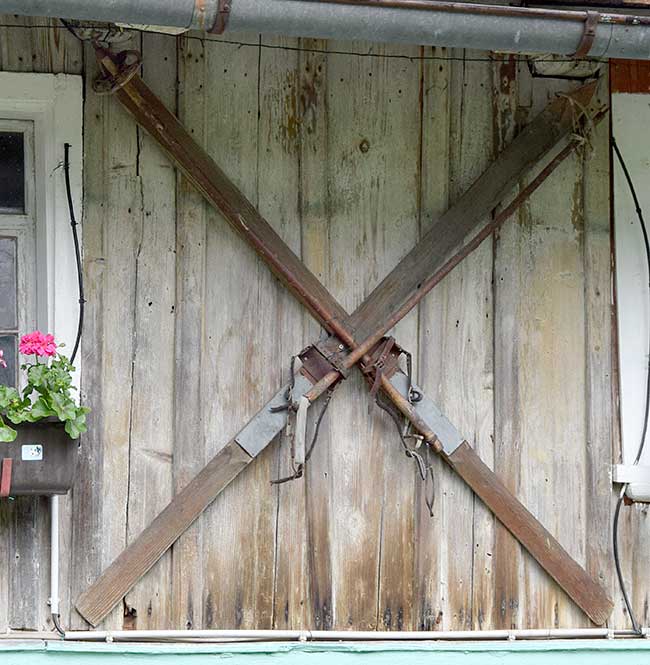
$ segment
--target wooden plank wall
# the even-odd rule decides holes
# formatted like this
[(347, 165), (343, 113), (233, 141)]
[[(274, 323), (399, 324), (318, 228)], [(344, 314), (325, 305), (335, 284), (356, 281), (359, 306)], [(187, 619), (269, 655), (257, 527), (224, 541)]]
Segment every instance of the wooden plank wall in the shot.
[[(0, 28), (0, 67), (4, 70), (83, 73), (86, 81), (84, 253), (88, 311), (83, 349), (83, 394), (92, 410), (79, 483), (64, 505), (62, 592), (64, 626), (85, 627), (70, 603), (286, 378), (290, 355), (318, 336), (320, 330), (271, 277), (263, 265), (175, 171), (111, 98), (95, 96), (90, 87), (96, 71), (92, 53), (51, 23), (4, 18)], [(532, 78), (524, 61), (471, 51), (244, 36), (227, 39), (136, 35), (129, 44), (144, 51), (144, 77), (348, 310), (353, 310), (521, 126), (556, 93), (570, 89), (576, 82)], [(288, 443), (281, 440), (235, 481), (104, 622), (106, 628), (259, 628), (452, 629), (589, 625), (587, 620), (521, 549), (458, 478), (436, 461), (435, 517), (428, 517), (414, 467), (402, 454), (391, 422), (372, 408), (355, 375), (337, 391), (305, 480), (277, 487), (268, 482), (288, 469)], [(570, 157), (526, 205), (398, 326), (397, 338), (415, 354), (418, 379), (484, 457), (573, 554), (610, 589), (617, 602), (610, 626), (627, 627), (613, 573), (609, 533), (613, 496), (608, 474), (617, 433), (612, 387), (608, 125), (604, 121), (591, 137), (593, 152)], [(48, 518), (43, 500), (0, 504), (0, 628), (47, 628)], [(647, 508), (625, 509), (621, 537), (624, 570), (639, 617), (647, 624), (650, 555), (647, 545)], [(607, 72), (603, 69), (599, 95), (607, 102)]]

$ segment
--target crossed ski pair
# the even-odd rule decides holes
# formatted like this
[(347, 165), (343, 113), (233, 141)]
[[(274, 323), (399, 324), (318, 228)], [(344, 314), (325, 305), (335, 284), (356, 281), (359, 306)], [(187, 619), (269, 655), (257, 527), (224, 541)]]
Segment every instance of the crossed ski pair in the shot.
[[(126, 109), (159, 144), (187, 178), (255, 250), (297, 299), (303, 303), (331, 336), (302, 353), (303, 369), (296, 375), (291, 398), (302, 405), (301, 419), (304, 423), (305, 407), (356, 366), (360, 366), (375, 389), (412, 423), (413, 428), (443, 457), (504, 525), (595, 624), (604, 624), (613, 606), (607, 594), (506, 487), (420, 388), (421, 400), (412, 403), (410, 377), (400, 370), (396, 360), (401, 351), (386, 334), (456, 265), (472, 251), (530, 195), (575, 146), (570, 141), (510, 204), (494, 216), (495, 209), (534, 165), (560, 142), (575, 126), (576, 118), (588, 106), (596, 86), (592, 83), (550, 103), (499, 155), (454, 206), (439, 218), (406, 257), (397, 266), (350, 316), (249, 202), (130, 67), (126, 67), (124, 58), (99, 48), (96, 53), (105, 75), (104, 87), (110, 87)], [(75, 602), (78, 610), (93, 627), (98, 624), (231, 481), (266, 448), (286, 425), (287, 411), (276, 408), (285, 405), (287, 386), (283, 386), (246, 426), (181, 490), (152, 522)]]

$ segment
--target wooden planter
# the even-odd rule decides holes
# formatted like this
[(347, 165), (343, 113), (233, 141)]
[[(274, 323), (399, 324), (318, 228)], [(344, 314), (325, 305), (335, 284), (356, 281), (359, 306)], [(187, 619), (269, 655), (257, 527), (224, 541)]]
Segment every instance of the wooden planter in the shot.
[(36, 423), (24, 423), (12, 426), (18, 433), (15, 441), (11, 443), (0, 443), (0, 463), (6, 464), (5, 460), (11, 460), (10, 496), (66, 494), (73, 484), (75, 477), (78, 458), (78, 442), (70, 438), (65, 431), (63, 422), (52, 419), (46, 419)]

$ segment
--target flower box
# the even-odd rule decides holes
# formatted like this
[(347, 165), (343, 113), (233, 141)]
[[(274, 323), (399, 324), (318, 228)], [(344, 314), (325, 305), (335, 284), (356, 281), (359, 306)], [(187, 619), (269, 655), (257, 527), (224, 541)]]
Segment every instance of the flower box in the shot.
[[(79, 453), (76, 441), (86, 429), (86, 415), (90, 410), (86, 407), (78, 405), (71, 392), (75, 390), (72, 379), (73, 363), (58, 351), (53, 335), (35, 331), (20, 338), (19, 350), (21, 354), (35, 359), (20, 366), (27, 376), (21, 391), (10, 385), (0, 385), (0, 498), (9, 496), (65, 494), (73, 486)], [(0, 349), (0, 366), (7, 366)]]
[(0, 465), (7, 459), (11, 459), (11, 469), (10, 496), (65, 494), (73, 486), (79, 454), (78, 441), (72, 440), (65, 431), (64, 423), (55, 418), (47, 418), (35, 423), (23, 423), (14, 426), (18, 437), (11, 443), (0, 443)]

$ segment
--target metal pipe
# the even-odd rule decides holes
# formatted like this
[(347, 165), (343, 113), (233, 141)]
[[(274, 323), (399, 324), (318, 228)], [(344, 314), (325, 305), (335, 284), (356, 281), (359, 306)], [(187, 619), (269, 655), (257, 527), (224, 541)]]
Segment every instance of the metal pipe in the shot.
[[(539, 10), (465, 3), (444, 2), (424, 3), (420, 0), (363, 0), (353, 3), (349, 0), (232, 0), (227, 27), (228, 32), (251, 31), (308, 37), (347, 39), (362, 39), (380, 42), (396, 42), (453, 47), (461, 47), (508, 52), (574, 54), (582, 43), (588, 15), (586, 11)], [(591, 56), (650, 59), (650, 28), (647, 17), (600, 14), (589, 52)]]
[[(150, 641), (212, 641), (216, 642), (231, 641), (297, 641), (301, 642), (314, 641), (462, 641), (564, 639), (585, 639), (639, 637), (633, 630), (613, 630), (605, 628), (579, 628), (575, 629), (539, 629), (447, 631), (329, 631), (287, 630), (132, 630), (110, 631), (66, 631), (65, 640), (78, 641), (125, 641), (129, 642)], [(647, 637), (647, 632), (643, 632), (643, 637)]]
[(160, 26), (203, 29), (219, 32), (248, 31), (307, 37), (394, 42), (522, 53), (551, 53), (572, 56), (588, 39), (589, 55), (599, 57), (650, 59), (650, 17), (625, 14), (513, 7), (447, 1), (429, 2), (422, 0), (0, 0), (0, 12), (24, 15), (57, 17)]
[(50, 554), (50, 595), (49, 602), (51, 614), (58, 617), (59, 613), (59, 510), (59, 495), (52, 495), (50, 498), (50, 515), (51, 519), (50, 530), (51, 551)]
[(216, 24), (220, 0), (0, 0), (0, 12), (28, 16), (58, 17), (90, 21), (115, 22), (144, 25), (178, 27), (189, 29), (210, 29)]

